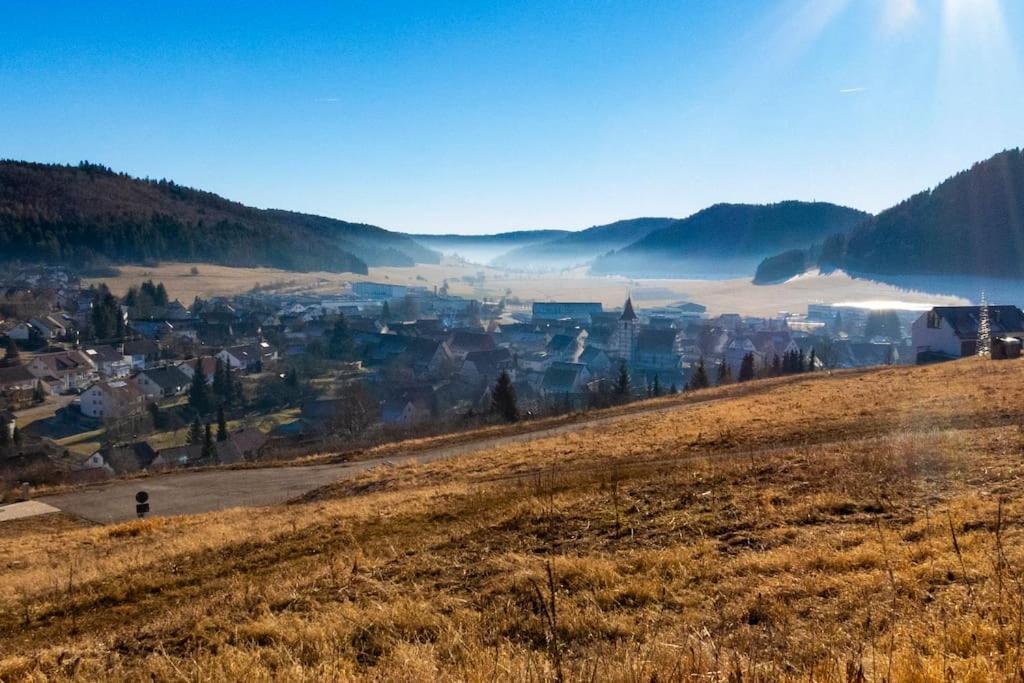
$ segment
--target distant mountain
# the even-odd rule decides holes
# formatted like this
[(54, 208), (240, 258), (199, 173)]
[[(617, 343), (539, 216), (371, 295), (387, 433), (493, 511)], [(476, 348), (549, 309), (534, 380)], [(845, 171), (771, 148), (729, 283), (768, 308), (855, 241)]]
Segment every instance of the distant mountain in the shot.
[[(1007, 278), (1024, 278), (1024, 151), (1015, 149), (1002, 152), (946, 180), (933, 189), (919, 193), (866, 221), (846, 235), (838, 234), (804, 249), (803, 269), (818, 266), (825, 271), (840, 268), (856, 274), (891, 278), (899, 276), (983, 276)], [(774, 281), (794, 274), (802, 262), (792, 255), (761, 264), (762, 281)]]
[(598, 258), (591, 267), (591, 272), (598, 274), (616, 274), (634, 277), (727, 277), (749, 274), (761, 259), (782, 250), (802, 246), (836, 232), (848, 231), (871, 216), (858, 210), (827, 203), (787, 201), (771, 205), (719, 204), (672, 223), (623, 248)]
[(84, 264), (102, 262), (123, 263), (176, 260), (243, 266), (268, 266), (288, 269), (367, 273), (367, 266), (402, 266), (439, 262), (440, 256), (403, 235), (372, 226), (293, 212), (251, 208), (210, 193), (181, 186), (172, 182), (136, 179), (95, 164), (82, 163), (77, 166), (50, 165), (15, 161), (0, 161), (0, 260), (21, 260)]
[(576, 232), (569, 232), (555, 239), (532, 245), (519, 247), (495, 259), (494, 265), (532, 270), (569, 267), (587, 263), (602, 254), (631, 244), (655, 231), (666, 227), (677, 220), (672, 218), (636, 218), (619, 221), (605, 225), (595, 226)]
[(461, 235), (455, 234), (433, 235), (408, 235), (411, 239), (428, 248), (447, 254), (454, 254), (469, 261), (482, 264), (489, 264), (495, 259), (511, 250), (549, 242), (553, 240), (569, 234), (566, 230), (525, 230), (486, 235)]

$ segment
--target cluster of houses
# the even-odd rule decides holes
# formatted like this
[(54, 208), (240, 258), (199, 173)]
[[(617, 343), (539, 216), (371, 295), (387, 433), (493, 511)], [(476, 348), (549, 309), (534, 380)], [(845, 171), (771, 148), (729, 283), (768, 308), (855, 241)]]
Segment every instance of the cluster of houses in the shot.
[[(200, 370), (212, 384), (218, 364), (237, 376), (282, 377), (296, 367), (323, 367), (309, 361), (330, 356), (316, 399), (305, 395), (298, 418), (275, 429), (279, 437), (328, 432), (352, 392), (359, 391), (370, 424), (407, 427), (488, 412), (496, 377), (509, 373), (522, 411), (564, 411), (599, 404), (593, 399), (611, 390), (626, 367), (634, 395), (643, 395), (653, 387), (684, 389), (701, 362), (710, 376), (739, 376), (745, 361), (761, 374), (779, 366), (777, 360), (798, 354), (821, 369), (937, 361), (975, 353), (981, 316), (980, 307), (947, 307), (879, 313), (867, 307), (811, 304), (805, 314), (752, 317), (729, 314), (710, 316), (702, 305), (688, 302), (641, 309), (628, 297), (620, 308), (608, 311), (598, 302), (536, 301), (531, 308), (512, 309), (502, 301), (482, 301), (449, 295), (446, 289), (358, 281), (333, 295), (255, 291), (245, 295), (183, 304), (178, 301), (136, 309), (120, 304), (124, 337), (94, 341), (89, 327), (98, 294), (52, 268), (26, 284), (25, 278), (9, 284), (0, 302), (0, 340), (31, 350), (0, 359), (0, 410), (15, 410), (62, 395), (79, 418), (107, 423), (144, 414), (149, 406), (180, 403)], [(189, 462), (198, 446), (178, 446), (158, 452), (139, 441), (112, 446), (81, 464), (87, 468), (128, 471)], [(1024, 334), (1024, 315), (1014, 306), (987, 306), (994, 357), (1016, 357)], [(254, 456), (268, 436), (250, 429), (217, 446), (221, 461)], [(340, 320), (344, 320), (343, 358), (331, 355)]]

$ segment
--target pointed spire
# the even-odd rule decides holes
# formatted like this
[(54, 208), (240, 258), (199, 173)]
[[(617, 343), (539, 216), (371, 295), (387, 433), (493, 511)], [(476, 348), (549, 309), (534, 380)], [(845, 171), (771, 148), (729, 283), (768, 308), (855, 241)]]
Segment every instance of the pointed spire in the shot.
[(637, 316), (633, 308), (631, 297), (628, 297), (625, 303), (623, 312), (619, 320), (636, 320)]

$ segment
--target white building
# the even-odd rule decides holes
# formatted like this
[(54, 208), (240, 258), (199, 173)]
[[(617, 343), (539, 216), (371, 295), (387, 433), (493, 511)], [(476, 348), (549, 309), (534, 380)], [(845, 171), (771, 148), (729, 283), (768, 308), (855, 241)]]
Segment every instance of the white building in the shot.
[(145, 409), (145, 397), (141, 390), (132, 383), (124, 380), (107, 381), (94, 384), (81, 394), (80, 405), (83, 415), (96, 419), (119, 418), (140, 413)]

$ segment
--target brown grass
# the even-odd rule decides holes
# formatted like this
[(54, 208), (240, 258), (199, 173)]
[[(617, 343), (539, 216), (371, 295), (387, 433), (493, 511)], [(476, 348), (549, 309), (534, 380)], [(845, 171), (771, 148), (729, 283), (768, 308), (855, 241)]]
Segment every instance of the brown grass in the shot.
[(385, 468), (320, 493), (314, 501), (258, 511), (242, 510), (85, 529), (58, 521), (0, 535), (0, 679), (319, 680), (362, 678), (389, 680), (985, 680), (1015, 678), (1021, 673), (1024, 614), (1024, 439), (1020, 430), (1024, 364), (966, 361), (937, 367), (880, 371), (876, 374), (775, 384), (765, 391), (612, 422), (585, 430), (424, 466)]

